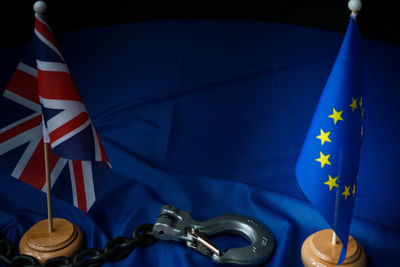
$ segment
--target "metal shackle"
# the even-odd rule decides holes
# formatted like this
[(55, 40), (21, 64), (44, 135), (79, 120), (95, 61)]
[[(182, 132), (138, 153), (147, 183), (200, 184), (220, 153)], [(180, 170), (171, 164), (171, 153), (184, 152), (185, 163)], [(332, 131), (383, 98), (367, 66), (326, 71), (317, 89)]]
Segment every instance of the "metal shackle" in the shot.
[[(175, 207), (170, 205), (164, 205), (161, 210), (160, 215), (153, 227), (153, 234), (159, 239), (163, 240), (182, 241), (186, 242), (186, 245), (209, 257), (216, 263), (221, 263), (239, 265), (255, 265), (265, 262), (273, 253), (275, 242), (271, 233), (265, 226), (253, 219), (243, 215), (237, 214), (226, 214), (215, 217), (209, 220), (200, 222), (193, 219), (190, 214)], [(226, 252), (222, 252), (206, 239), (206, 236), (210, 236), (225, 233), (238, 235), (252, 243), (248, 246), (236, 248), (229, 248)]]

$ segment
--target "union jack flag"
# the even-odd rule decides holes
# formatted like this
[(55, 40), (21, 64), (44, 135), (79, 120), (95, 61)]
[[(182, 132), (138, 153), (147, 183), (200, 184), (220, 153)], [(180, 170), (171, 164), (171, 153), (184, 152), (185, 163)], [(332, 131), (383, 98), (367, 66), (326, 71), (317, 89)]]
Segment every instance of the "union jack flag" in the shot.
[[(104, 178), (110, 166), (107, 156), (76, 88), (64, 59), (61, 54), (50, 28), (41, 14), (35, 14), (35, 36), (7, 86), (0, 104), (10, 116), (3, 116), (0, 125), (0, 165), (12, 176), (46, 192), (44, 161), (44, 151), (43, 142), (51, 143), (50, 162), (51, 182), (55, 195), (72, 201), (76, 207), (86, 211), (90, 208), (95, 200), (95, 193), (102, 182), (98, 177)], [(70, 187), (66, 186), (66, 177), (69, 177)], [(96, 184), (94, 179), (96, 175)]]

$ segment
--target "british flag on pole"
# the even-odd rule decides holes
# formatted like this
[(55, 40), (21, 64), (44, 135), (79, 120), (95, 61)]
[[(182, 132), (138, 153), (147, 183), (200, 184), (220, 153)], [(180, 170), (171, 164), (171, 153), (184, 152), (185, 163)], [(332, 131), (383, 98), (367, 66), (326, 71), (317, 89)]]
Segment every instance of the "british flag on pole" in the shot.
[(10, 175), (39, 189), (45, 191), (45, 182), (44, 153), (43, 142), (51, 143), (50, 162), (51, 182), (54, 194), (64, 199), (72, 201), (75, 206), (85, 211), (91, 207), (96, 198), (96, 193), (110, 167), (109, 161), (69, 72), (67, 65), (56, 43), (50, 28), (42, 15), (37, 13), (35, 17), (35, 33), (34, 38), (8, 84), (0, 101), (1, 108), (7, 110), (7, 116), (3, 115), (0, 122), (0, 166), (7, 171)]

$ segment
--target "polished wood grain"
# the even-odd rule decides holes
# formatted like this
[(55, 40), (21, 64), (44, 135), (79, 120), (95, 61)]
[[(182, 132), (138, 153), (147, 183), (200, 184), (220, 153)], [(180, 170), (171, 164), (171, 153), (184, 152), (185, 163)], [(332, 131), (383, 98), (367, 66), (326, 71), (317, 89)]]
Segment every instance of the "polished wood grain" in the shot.
[[(332, 229), (325, 229), (310, 235), (304, 242), (301, 249), (301, 256), (303, 263), (306, 267), (316, 266), (323, 267), (330, 267), (337, 266), (336, 264), (339, 258), (342, 247), (342, 244), (339, 240), (336, 244), (332, 244)], [(366, 255), (362, 247), (353, 237), (349, 236), (348, 246), (346, 252), (346, 258), (340, 266), (353, 267), (366, 267), (367, 265)]]
[(71, 259), (79, 250), (83, 243), (83, 236), (81, 230), (75, 225), (65, 219), (57, 218), (53, 218), (53, 232), (49, 232), (48, 224), (48, 220), (43, 220), (37, 223), (28, 230), (23, 236), (19, 245), (19, 250), (20, 254), (25, 254), (33, 256), (41, 263), (48, 259), (60, 256), (65, 256)]

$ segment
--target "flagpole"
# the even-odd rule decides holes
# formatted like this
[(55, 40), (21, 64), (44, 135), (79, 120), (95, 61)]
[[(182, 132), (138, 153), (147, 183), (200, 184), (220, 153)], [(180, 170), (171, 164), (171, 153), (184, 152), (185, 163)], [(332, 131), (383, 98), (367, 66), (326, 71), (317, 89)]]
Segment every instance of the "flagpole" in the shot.
[[(351, 14), (352, 17), (356, 18), (357, 14), (357, 12), (361, 10), (362, 6), (362, 4), (360, 0), (349, 0), (348, 4), (348, 8), (352, 11)], [(332, 230), (332, 240), (331, 242), (332, 246), (336, 245), (338, 242), (337, 236), (335, 232), (335, 231)]]
[(332, 233), (332, 243), (331, 241), (332, 245), (336, 245), (337, 243), (337, 236), (335, 232), (333, 230)]
[[(45, 170), (46, 184), (47, 198), (47, 203), (48, 223), (48, 227), (49, 233), (50, 233), (54, 232), (53, 223), (52, 205), (51, 196), (51, 183), (50, 174), (49, 153), (49, 144), (50, 140), (47, 131), (43, 123), (43, 126), (42, 124), (43, 130), (44, 150)], [(45, 2), (41, 1), (38, 1), (34, 3), (33, 8), (36, 14), (42, 14), (46, 11), (47, 7)]]
[(49, 233), (50, 233), (54, 232), (53, 225), (52, 203), (51, 200), (51, 184), (50, 173), (49, 154), (49, 143), (44, 142), (44, 148), (45, 168), (46, 181), (47, 197), (47, 203), (48, 219), (48, 223)]

